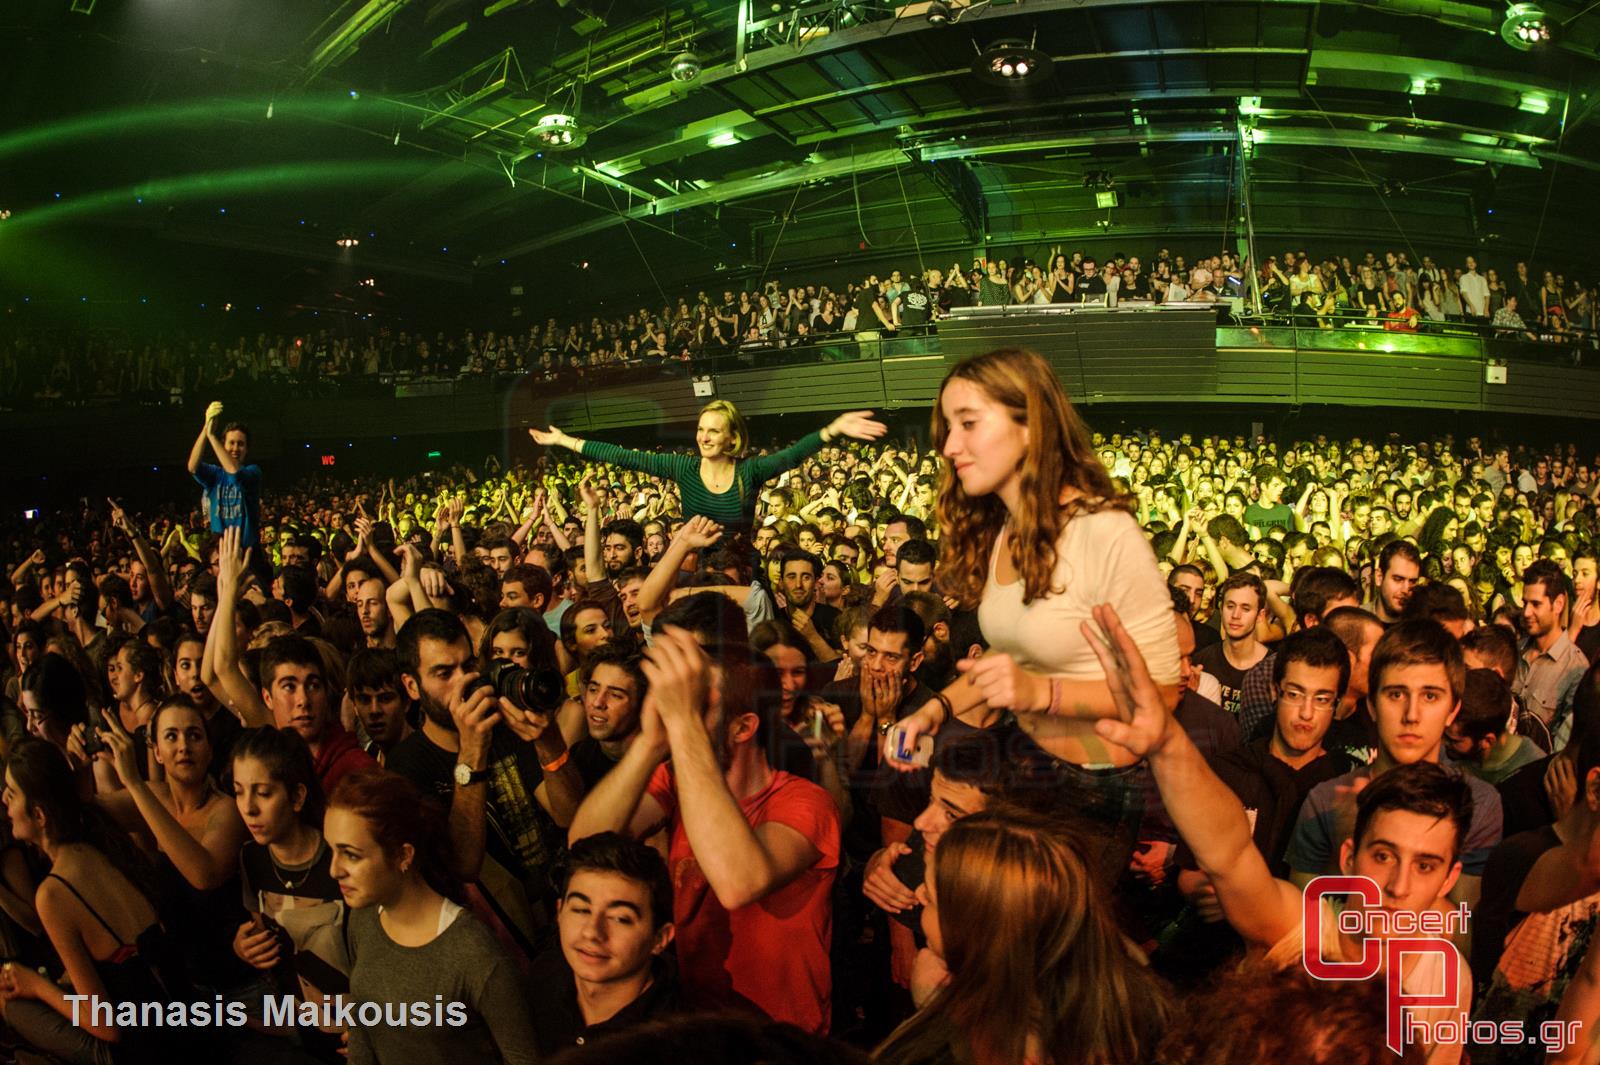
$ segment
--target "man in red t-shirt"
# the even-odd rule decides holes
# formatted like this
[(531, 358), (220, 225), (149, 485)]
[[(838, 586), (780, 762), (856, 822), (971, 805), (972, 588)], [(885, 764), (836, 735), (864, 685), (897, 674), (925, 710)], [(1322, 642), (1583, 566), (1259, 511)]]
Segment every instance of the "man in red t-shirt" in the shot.
[(1415, 307), (1409, 305), (1404, 294), (1397, 291), (1390, 294), (1390, 308), (1384, 317), (1384, 327), (1385, 331), (1418, 332), (1419, 313)]
[(758, 738), (762, 724), (776, 729), (782, 690), (769, 666), (710, 660), (689, 633), (668, 627), (656, 635), (643, 667), (651, 686), (641, 709), (639, 735), (624, 755), (586, 797), (570, 828), (572, 842), (601, 831), (623, 831), (639, 839), (668, 828), (678, 955), (686, 1003), (700, 1009), (750, 1008), (822, 1035), (830, 1022), (831, 888), (840, 857), (840, 814), (825, 790), (806, 780), (772, 768)]

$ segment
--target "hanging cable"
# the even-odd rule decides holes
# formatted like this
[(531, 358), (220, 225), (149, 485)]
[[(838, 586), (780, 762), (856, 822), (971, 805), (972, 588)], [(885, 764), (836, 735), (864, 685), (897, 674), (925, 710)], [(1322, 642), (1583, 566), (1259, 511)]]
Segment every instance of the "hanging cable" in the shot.
[(613, 190), (608, 185), (600, 184), (606, 192), (614, 213), (623, 218), (622, 227), (628, 234), (663, 302), (663, 306), (670, 306), (671, 302), (659, 280), (648, 259), (632, 230), (632, 220), (628, 218), (626, 214), (617, 207)]
[(920, 274), (926, 275), (926, 269), (917, 229), (901, 176), (901, 167), (898, 161), (895, 165), (895, 174), (907, 215), (910, 229), (917, 252)]
[[(1418, 263), (1422, 261), (1405, 230), (1389, 205), (1388, 198), (1381, 190), (1381, 183), (1375, 180), (1352, 149), (1347, 145), (1345, 150), (1360, 171), (1363, 179), (1372, 189), (1382, 205), (1391, 222), (1405, 244), (1411, 259)], [(1329, 116), (1308, 88), (1305, 91), (1307, 97), (1323, 118), (1332, 132), (1339, 132)]]
[(852, 190), (854, 197), (855, 212), (858, 224), (858, 230), (863, 244), (870, 247), (871, 242), (866, 235), (862, 218), (857, 177), (854, 165), (854, 145), (852, 141), (851, 150), (851, 168)]
[(1556, 147), (1557, 158), (1551, 160), (1551, 171), (1536, 231), (1528, 257), (1530, 261), (1536, 257), (1558, 169), (1560, 165), (1559, 156), (1562, 150), (1570, 107), (1572, 84), (1572, 72), (1569, 66), (1569, 79), (1560, 122)]
[(789, 207), (782, 218), (779, 229), (774, 239), (773, 244), (758, 280), (758, 290), (763, 286), (781, 241), (784, 232), (788, 223), (791, 219), (802, 187), (797, 185)]

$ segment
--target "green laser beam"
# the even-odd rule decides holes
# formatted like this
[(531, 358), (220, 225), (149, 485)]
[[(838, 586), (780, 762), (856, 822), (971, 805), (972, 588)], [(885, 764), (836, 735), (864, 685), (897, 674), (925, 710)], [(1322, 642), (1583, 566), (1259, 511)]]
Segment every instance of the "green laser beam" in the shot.
[(377, 162), (317, 162), (270, 165), (157, 179), (121, 188), (82, 195), (37, 209), (16, 213), (0, 229), (0, 236), (57, 224), (127, 206), (137, 198), (165, 202), (182, 201), (224, 195), (232, 196), (271, 190), (373, 182), (374, 178), (408, 180), (433, 171), (438, 164), (431, 160), (398, 160)]
[(382, 107), (381, 102), (344, 96), (329, 97), (297, 96), (269, 100), (222, 98), (94, 112), (24, 129), (0, 136), (0, 158), (32, 151), (53, 149), (105, 136), (122, 135), (132, 132), (171, 132), (175, 127), (215, 125), (220, 122), (267, 121), (304, 119), (316, 121), (348, 119), (357, 109)]

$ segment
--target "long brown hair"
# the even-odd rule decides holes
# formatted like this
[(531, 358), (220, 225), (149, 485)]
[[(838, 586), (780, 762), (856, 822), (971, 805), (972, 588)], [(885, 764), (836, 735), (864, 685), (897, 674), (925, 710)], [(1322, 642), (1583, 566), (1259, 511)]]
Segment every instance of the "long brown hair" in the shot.
[(1018, 809), (1005, 814), (981, 813), (957, 821), (940, 839), (934, 866), (943, 953), (951, 977), (945, 986), (874, 1053), (877, 1061), (901, 1065), (937, 1060), (952, 1051), (957, 1061), (991, 1065), (1022, 1065), (1030, 1034), (1039, 1041), (1043, 1059), (1055, 1065), (1108, 1065), (1147, 1060), (1160, 1038), (1169, 1006), (1159, 980), (1130, 956), (1108, 904), (1081, 855), (1048, 818)]
[[(931, 414), (934, 448), (942, 453), (950, 429), (942, 408), (942, 393), (952, 380), (966, 380), (1009, 411), (1015, 423), (1027, 427), (1029, 443), (1022, 461), (1018, 513), (1012, 516), (1007, 548), (1024, 584), (1024, 603), (1065, 591), (1051, 584), (1056, 562), (1056, 544), (1067, 521), (1075, 515), (1113, 507), (1129, 509), (1131, 501), (1114, 487), (1109, 474), (1093, 451), (1088, 432), (1048, 363), (1034, 351), (1002, 349), (962, 361), (947, 374)], [(944, 462), (936, 514), (942, 538), (937, 586), (971, 610), (981, 599), (996, 538), (1007, 519), (1006, 509), (996, 493), (975, 497), (966, 494), (949, 463)], [(1059, 502), (1061, 491), (1070, 486), (1079, 494), (1065, 506)]]

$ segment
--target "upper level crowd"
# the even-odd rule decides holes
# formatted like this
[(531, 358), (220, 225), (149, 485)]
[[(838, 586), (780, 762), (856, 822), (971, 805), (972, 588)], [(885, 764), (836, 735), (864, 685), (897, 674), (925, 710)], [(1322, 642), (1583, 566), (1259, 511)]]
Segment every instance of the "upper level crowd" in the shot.
[(0, 404), (33, 401), (71, 403), (122, 397), (180, 401), (211, 392), (248, 389), (264, 382), (292, 386), (393, 375), (415, 378), (570, 377), (608, 366), (660, 365), (823, 342), (926, 332), (956, 307), (1039, 303), (1126, 305), (1243, 301), (1238, 312), (1256, 319), (1320, 328), (1357, 327), (1412, 332), (1473, 325), (1496, 337), (1591, 347), (1596, 339), (1592, 288), (1584, 281), (1519, 261), (1497, 271), (1469, 255), (1451, 263), (1398, 250), (1316, 258), (1301, 250), (1269, 255), (1254, 271), (1231, 252), (1187, 258), (1163, 248), (1148, 256), (1114, 254), (1106, 261), (1056, 248), (1042, 259), (974, 259), (969, 267), (894, 270), (833, 286), (771, 279), (744, 289), (704, 290), (660, 306), (552, 317), (519, 333), (471, 328), (453, 334), (382, 328), (362, 335), (323, 329), (301, 335), (146, 336), (117, 332), (22, 330), (0, 339)]
[[(962, 362), (942, 384), (929, 443), (894, 439), (866, 412), (844, 413), (799, 441), (758, 452), (732, 404), (706, 406), (690, 454), (640, 452), (541, 428), (531, 464), (281, 486), (249, 457), (249, 432), (213, 403), (188, 458), (198, 488), (138, 514), (111, 500), (7, 529), (1, 538), (7, 834), (0, 856), (1, 1002), (14, 1043), (76, 1063), (154, 1059), (193, 1047), (231, 1061), (531, 1061), (565, 1050), (578, 1060), (712, 1060), (1042, 1063), (1379, 1061), (1385, 1037), (1384, 984), (1312, 981), (1304, 955), (1358, 961), (1366, 949), (1328, 901), (1308, 926), (1300, 888), (1327, 872), (1370, 877), (1375, 893), (1345, 910), (1417, 914), (1465, 904), (1471, 927), (1447, 949), (1396, 964), (1405, 990), (1419, 996), (1455, 966), (1456, 1002), (1408, 1009), (1407, 1061), (1582, 1061), (1598, 1049), (1600, 951), (1589, 950), (1600, 901), (1600, 605), (1595, 598), (1600, 460), (1590, 445), (1502, 446), (1485, 439), (1250, 439), (1203, 432), (1091, 434), (1037, 356), (1003, 351)], [(138, 1007), (201, 1003), (254, 1020), (283, 999), (317, 1023), (138, 1025)], [(65, 986), (135, 1010), (74, 1020)], [(1493, 1045), (1459, 1016), (1527, 1029), (1526, 1043)]]

